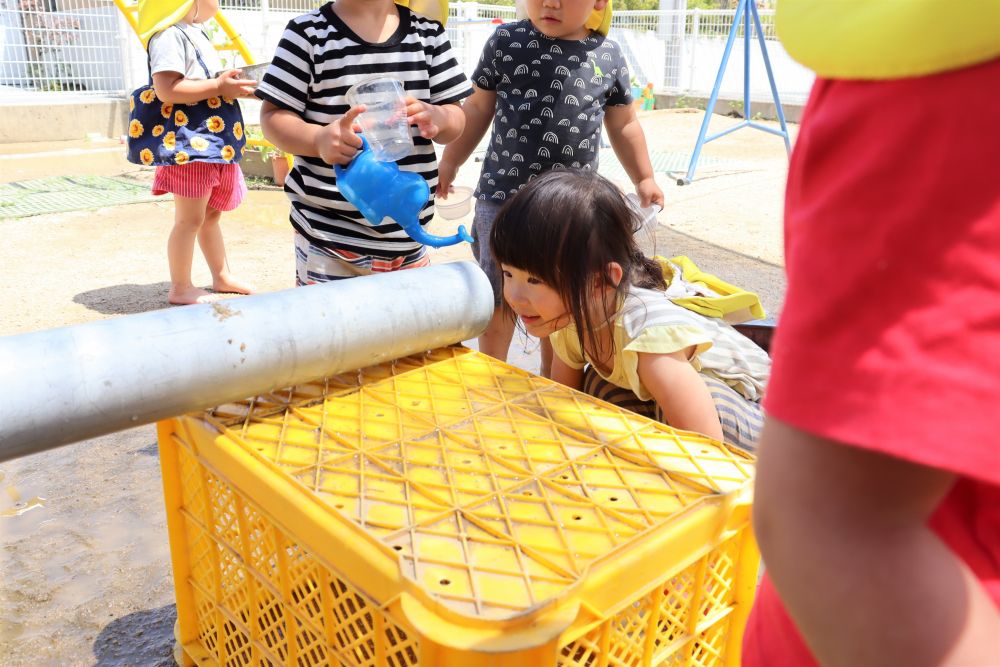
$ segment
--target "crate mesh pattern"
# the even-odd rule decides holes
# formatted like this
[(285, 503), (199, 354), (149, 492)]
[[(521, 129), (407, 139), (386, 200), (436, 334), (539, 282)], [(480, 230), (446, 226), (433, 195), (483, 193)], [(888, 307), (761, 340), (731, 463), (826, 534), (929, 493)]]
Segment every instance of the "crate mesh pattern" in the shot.
[[(236, 444), (276, 473), (294, 481), (301, 493), (335, 510), (335, 516), (362, 529), (426, 598), (462, 618), (510, 623), (554, 601), (581, 594), (591, 568), (634, 548), (635, 540), (704, 500), (745, 489), (752, 475), (752, 459), (743, 453), (692, 433), (682, 433), (463, 348), (447, 348), (218, 407), (174, 421), (181, 425), (161, 447), (176, 447), (176, 458), (164, 457), (164, 477), (177, 474), (186, 581), (199, 634), (184, 650), (216, 665), (418, 665), (421, 640), (406, 619), (366, 593), (363, 575), (345, 573), (299, 543), (302, 540), (271, 518), (252, 490), (240, 489), (198, 455), (219, 438)], [(663, 571), (651, 570), (649, 589), (638, 598), (623, 599), (616, 610), (596, 621), (575, 623), (560, 638), (557, 664), (574, 665), (738, 665), (738, 656), (726, 655), (727, 640), (736, 607), (736, 571), (740, 562), (757, 559), (746, 526), (693, 554), (650, 555)], [(168, 460), (177, 460), (177, 471), (167, 471)], [(184, 433), (203, 433), (189, 442)]]

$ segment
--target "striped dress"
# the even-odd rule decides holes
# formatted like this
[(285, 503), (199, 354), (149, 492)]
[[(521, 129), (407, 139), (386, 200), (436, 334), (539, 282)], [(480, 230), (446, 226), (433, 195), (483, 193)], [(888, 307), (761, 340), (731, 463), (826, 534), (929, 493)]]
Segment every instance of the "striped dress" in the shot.
[(663, 414), (638, 376), (638, 356), (640, 352), (667, 354), (694, 347), (690, 362), (704, 380), (714, 400), (726, 442), (750, 451), (754, 449), (764, 420), (760, 402), (770, 371), (770, 360), (766, 352), (720, 319), (706, 317), (675, 304), (661, 291), (632, 287), (624, 300), (614, 324), (615, 355), (610, 373), (606, 376), (599, 373), (582, 351), (574, 324), (549, 336), (555, 352), (570, 368), (585, 369), (583, 390), (591, 395), (663, 422)]
[[(398, 6), (399, 28), (384, 42), (374, 44), (362, 40), (333, 11), (334, 2), (319, 8), (289, 21), (265, 76), (256, 91), (257, 97), (297, 114), (310, 123), (327, 125), (343, 116), (350, 108), (345, 95), (350, 86), (374, 75), (387, 75), (403, 81), (407, 95), (438, 106), (457, 102), (472, 94), (472, 87), (455, 58), (442, 24)], [(338, 191), (333, 167), (318, 157), (295, 156), (295, 164), (286, 181), (285, 190), (291, 204), (290, 223), (312, 246), (392, 261), (418, 252), (423, 248), (391, 220), (373, 226)], [(434, 193), (437, 182), (437, 166), (434, 145), (411, 126), (415, 150), (397, 163), (401, 169), (422, 174)], [(425, 225), (434, 214), (431, 196), (420, 215), (420, 224)]]

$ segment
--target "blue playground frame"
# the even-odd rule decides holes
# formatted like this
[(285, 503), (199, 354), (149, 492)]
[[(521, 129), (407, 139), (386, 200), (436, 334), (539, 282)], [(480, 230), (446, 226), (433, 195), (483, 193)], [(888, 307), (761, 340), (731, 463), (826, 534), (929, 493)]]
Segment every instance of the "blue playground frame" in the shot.
[[(783, 110), (776, 86), (756, 4), (753, 0), (739, 0), (730, 30), (720, 66), (705, 110), (705, 114), (686, 175), (677, 179), (677, 185), (686, 185), (692, 182), (703, 145), (744, 127), (750, 127), (783, 137), (787, 153), (791, 152), (790, 141)], [(717, 102), (721, 85), (741, 21), (744, 25), (743, 49), (744, 53), (743, 122), (710, 136), (706, 136), (711, 116)], [(751, 18), (755, 27), (781, 129), (780, 131), (749, 120), (751, 106), (750, 95), (750, 60)]]

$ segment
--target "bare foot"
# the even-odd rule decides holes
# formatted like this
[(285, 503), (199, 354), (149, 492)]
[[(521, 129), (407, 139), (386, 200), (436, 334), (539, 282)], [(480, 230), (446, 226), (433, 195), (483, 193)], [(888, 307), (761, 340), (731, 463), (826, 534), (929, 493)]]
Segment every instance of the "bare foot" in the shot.
[(254, 293), (256, 289), (253, 285), (231, 277), (220, 278), (213, 283), (212, 290), (218, 293), (225, 293), (249, 295)]
[(173, 305), (187, 305), (204, 303), (208, 303), (219, 300), (220, 296), (199, 288), (191, 286), (191, 287), (176, 289), (172, 287), (168, 294), (168, 302)]

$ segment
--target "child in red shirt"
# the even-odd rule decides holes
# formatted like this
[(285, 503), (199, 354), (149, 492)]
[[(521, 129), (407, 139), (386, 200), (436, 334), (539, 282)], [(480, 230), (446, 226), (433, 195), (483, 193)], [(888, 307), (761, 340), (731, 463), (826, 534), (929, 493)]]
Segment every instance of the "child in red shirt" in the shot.
[[(1000, 183), (996, 164), (1000, 151), (1000, 61), (995, 51), (986, 58), (906, 77), (818, 78), (804, 116), (787, 183), (785, 221), (788, 293), (773, 347), (773, 369), (764, 404), (768, 417), (761, 440), (754, 515), (755, 528), (767, 568), (744, 638), (744, 666), (999, 665), (1000, 657), (1000, 443), (996, 415), (1000, 399)], [(819, 2), (835, 12), (846, 6)]]

